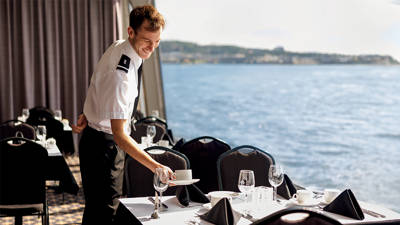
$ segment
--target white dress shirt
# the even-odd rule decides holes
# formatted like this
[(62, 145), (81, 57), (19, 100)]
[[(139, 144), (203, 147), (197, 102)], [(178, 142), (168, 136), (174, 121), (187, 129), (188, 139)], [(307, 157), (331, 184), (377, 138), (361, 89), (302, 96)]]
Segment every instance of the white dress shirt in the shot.
[[(93, 74), (91, 78), (90, 84), (84, 105), (84, 113), (88, 121), (89, 126), (97, 130), (112, 134), (110, 119), (126, 119), (130, 121), (135, 99), (138, 95), (137, 85), (138, 83), (138, 70), (142, 62), (142, 60), (135, 51), (128, 40), (118, 40), (111, 45), (105, 52), (96, 66)], [(125, 133), (130, 134), (130, 122), (124, 126)]]

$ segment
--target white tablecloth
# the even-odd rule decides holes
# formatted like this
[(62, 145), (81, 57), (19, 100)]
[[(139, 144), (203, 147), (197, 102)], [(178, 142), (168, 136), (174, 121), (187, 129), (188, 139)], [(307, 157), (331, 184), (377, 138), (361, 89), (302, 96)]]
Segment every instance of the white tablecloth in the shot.
[[(123, 198), (119, 200), (130, 212), (144, 224), (191, 224), (191, 221), (198, 221), (198, 224), (212, 224), (199, 219), (198, 215), (206, 213), (207, 209), (203, 207), (201, 203), (191, 203), (190, 207), (182, 208), (175, 197), (176, 196), (168, 196), (163, 198), (163, 202), (168, 205), (168, 210), (159, 213), (160, 217), (159, 219), (151, 219), (150, 216), (154, 209), (154, 205), (145, 197), (133, 198)], [(331, 213), (327, 212), (323, 212), (338, 220), (344, 224), (360, 224), (368, 222), (386, 221), (397, 220), (400, 224), (400, 214), (386, 208), (380, 206), (359, 201), (362, 208), (370, 210), (386, 216), (386, 218), (377, 218), (365, 213), (365, 220), (357, 220)], [(279, 205), (267, 202), (262, 212), (254, 213), (254, 217), (250, 220), (255, 220), (261, 218), (284, 208), (286, 204), (283, 202)], [(234, 200), (232, 204), (233, 208), (239, 211), (243, 206), (243, 202), (240, 200)], [(250, 224), (251, 221), (242, 217), (237, 224)]]

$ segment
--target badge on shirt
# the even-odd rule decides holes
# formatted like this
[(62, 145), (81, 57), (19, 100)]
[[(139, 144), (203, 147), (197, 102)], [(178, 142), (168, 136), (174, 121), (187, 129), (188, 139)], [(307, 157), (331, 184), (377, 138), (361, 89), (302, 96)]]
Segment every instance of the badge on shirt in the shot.
[(127, 56), (123, 54), (122, 55), (116, 69), (122, 70), (123, 71), (127, 73), (128, 73), (130, 62), (130, 58)]

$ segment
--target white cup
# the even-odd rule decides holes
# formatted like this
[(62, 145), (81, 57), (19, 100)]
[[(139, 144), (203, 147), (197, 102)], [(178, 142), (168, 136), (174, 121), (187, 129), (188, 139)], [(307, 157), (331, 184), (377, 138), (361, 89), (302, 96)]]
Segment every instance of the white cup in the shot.
[(229, 192), (219, 191), (213, 191), (215, 192), (210, 192), (209, 195), (210, 195), (210, 199), (211, 207), (215, 206), (221, 199), (226, 198), (231, 202), (232, 202), (232, 198), (231, 194), (227, 193)]
[(191, 180), (192, 178), (192, 170), (188, 169), (186, 170), (175, 170), (175, 174), (176, 180)]
[(302, 204), (307, 202), (311, 200), (313, 195), (312, 191), (308, 190), (297, 190), (297, 191), (293, 196), (293, 197), (298, 203)]
[(159, 146), (168, 147), (169, 145), (169, 144), (168, 140), (159, 140), (158, 143)]
[(324, 192), (324, 199), (326, 203), (330, 203), (331, 202), (340, 194), (340, 190), (336, 189), (325, 189)]

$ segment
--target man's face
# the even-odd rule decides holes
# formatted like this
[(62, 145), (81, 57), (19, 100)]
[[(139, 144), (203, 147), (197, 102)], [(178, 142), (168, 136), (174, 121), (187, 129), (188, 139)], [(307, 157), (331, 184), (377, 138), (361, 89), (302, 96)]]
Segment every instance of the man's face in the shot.
[(136, 52), (142, 59), (146, 59), (150, 57), (154, 50), (154, 49), (158, 47), (160, 41), (162, 29), (160, 28), (159, 30), (155, 31), (149, 31), (143, 28), (149, 26), (149, 21), (145, 20), (135, 34), (132, 28), (128, 28), (128, 31), (130, 42)]

